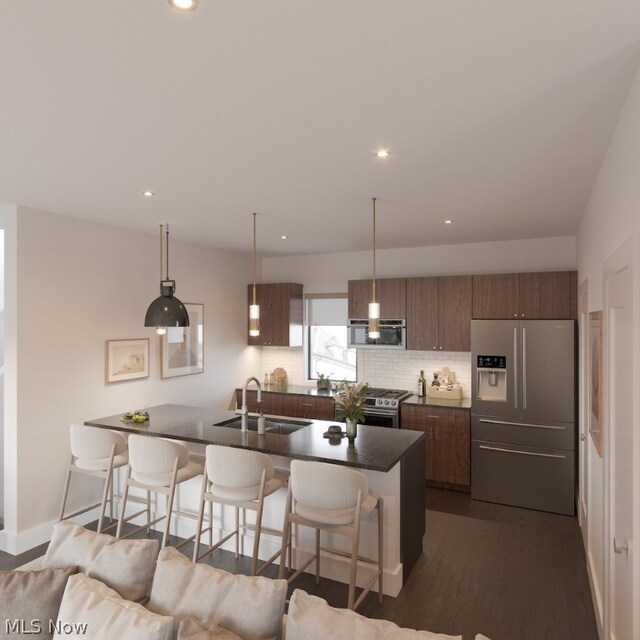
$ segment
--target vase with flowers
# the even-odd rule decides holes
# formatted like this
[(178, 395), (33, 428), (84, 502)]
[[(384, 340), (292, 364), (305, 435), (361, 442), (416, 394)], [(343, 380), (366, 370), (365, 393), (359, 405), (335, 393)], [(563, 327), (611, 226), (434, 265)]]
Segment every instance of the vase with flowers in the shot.
[(351, 384), (347, 382), (343, 382), (338, 387), (338, 393), (335, 402), (337, 411), (337, 415), (340, 420), (345, 420), (347, 437), (352, 444), (357, 436), (357, 424), (364, 421), (364, 416), (365, 398), (364, 391), (367, 386), (366, 383), (356, 384)]

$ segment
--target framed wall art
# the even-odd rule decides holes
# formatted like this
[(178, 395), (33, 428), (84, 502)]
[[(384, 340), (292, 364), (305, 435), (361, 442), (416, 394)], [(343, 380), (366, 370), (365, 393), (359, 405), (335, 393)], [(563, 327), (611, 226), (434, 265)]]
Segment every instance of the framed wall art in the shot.
[(140, 379), (149, 377), (149, 338), (129, 339), (105, 340), (105, 383), (110, 383)]
[(603, 456), (604, 431), (603, 414), (603, 376), (602, 372), (603, 364), (603, 319), (602, 311), (589, 312), (589, 430), (599, 456)]
[(167, 327), (166, 333), (160, 337), (161, 353), (161, 375), (162, 379), (200, 373), (204, 372), (204, 305), (199, 303), (185, 303), (190, 323), (190, 327)]

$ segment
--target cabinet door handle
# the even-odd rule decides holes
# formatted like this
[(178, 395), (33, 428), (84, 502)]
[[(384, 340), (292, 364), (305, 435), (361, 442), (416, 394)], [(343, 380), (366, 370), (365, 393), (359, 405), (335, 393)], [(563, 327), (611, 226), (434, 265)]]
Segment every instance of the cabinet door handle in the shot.
[(481, 423), (513, 426), (534, 428), (552, 430), (564, 430), (567, 428), (563, 426), (539, 425), (527, 423), (520, 423), (505, 421), (484, 419), (482, 418), (478, 420)]
[(429, 439), (432, 440), (432, 431), (433, 427), (430, 426), (429, 429)]
[(438, 415), (434, 415), (428, 414), (427, 417), (433, 419), (438, 419), (441, 417)]
[(438, 427), (436, 426), (435, 430), (436, 436), (436, 440), (438, 440)]
[(558, 459), (564, 459), (567, 457), (563, 455), (551, 454), (547, 454), (516, 450), (509, 449), (497, 447), (492, 447), (484, 445), (479, 446), (480, 449), (515, 454), (537, 457), (551, 458)]

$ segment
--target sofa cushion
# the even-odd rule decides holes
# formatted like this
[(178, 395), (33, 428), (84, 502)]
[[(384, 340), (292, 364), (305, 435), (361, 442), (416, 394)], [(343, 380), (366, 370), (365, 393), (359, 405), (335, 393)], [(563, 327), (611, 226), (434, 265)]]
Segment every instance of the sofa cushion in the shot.
[(298, 589), (293, 592), (289, 605), (285, 640), (322, 640), (327, 638), (357, 640), (449, 640), (454, 639), (461, 640), (463, 636), (452, 636), (401, 628), (389, 621), (367, 618), (351, 610), (333, 608), (324, 600)]
[(77, 566), (82, 573), (99, 580), (118, 592), (124, 598), (134, 601), (141, 600), (147, 596), (150, 589), (159, 547), (159, 541), (146, 539), (118, 540), (108, 534), (98, 534), (72, 522), (62, 521), (55, 526), (51, 540), (43, 561), (44, 568), (58, 568)]
[(211, 627), (207, 627), (193, 616), (189, 616), (182, 619), (179, 625), (177, 636), (177, 640), (243, 640), (238, 635), (217, 625)]
[(174, 622), (172, 617), (161, 616), (148, 611), (143, 606), (121, 598), (119, 594), (102, 583), (83, 574), (76, 574), (69, 579), (60, 607), (54, 639), (79, 637), (106, 640), (122, 640), (130, 638), (137, 640), (171, 640), (173, 634)]
[[(62, 569), (48, 569), (36, 571), (0, 571), (0, 638), (11, 637), (12, 631), (16, 623), (26, 625), (23, 632), (30, 631), (37, 633), (39, 638), (53, 638), (50, 624), (56, 621), (61, 602), (68, 578), (78, 570), (74, 567)], [(34, 627), (32, 621), (39, 621), (40, 629)], [(20, 635), (16, 629), (15, 634)]]
[(152, 611), (160, 614), (176, 616), (177, 622), (187, 616), (196, 616), (206, 627), (216, 624), (235, 633), (245, 640), (275, 640), (279, 638), (287, 587), (286, 581), (232, 574), (204, 564), (194, 564), (174, 548), (166, 547), (159, 555), (148, 607)]

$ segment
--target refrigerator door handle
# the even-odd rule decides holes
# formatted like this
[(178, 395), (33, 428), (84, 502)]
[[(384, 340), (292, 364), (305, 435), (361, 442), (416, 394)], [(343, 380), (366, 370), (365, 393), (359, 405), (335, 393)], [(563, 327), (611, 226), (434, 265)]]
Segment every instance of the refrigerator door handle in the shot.
[(522, 393), (522, 398), (523, 410), (527, 410), (527, 366), (526, 357), (527, 353), (526, 340), (526, 328), (523, 327), (522, 332), (522, 383), (523, 388)]
[(480, 423), (491, 424), (505, 425), (512, 426), (527, 427), (543, 429), (552, 430), (564, 430), (567, 428), (565, 426), (561, 426), (541, 425), (526, 423), (519, 423), (506, 421), (492, 420), (480, 418), (479, 421)]
[(518, 410), (518, 342), (517, 327), (514, 327), (513, 332), (513, 343), (514, 365), (514, 408)]
[(480, 445), (479, 448), (481, 449), (500, 452), (539, 457), (559, 459), (564, 459), (567, 457), (563, 455), (538, 453), (526, 451), (508, 449), (497, 447), (493, 447), (484, 445)]

